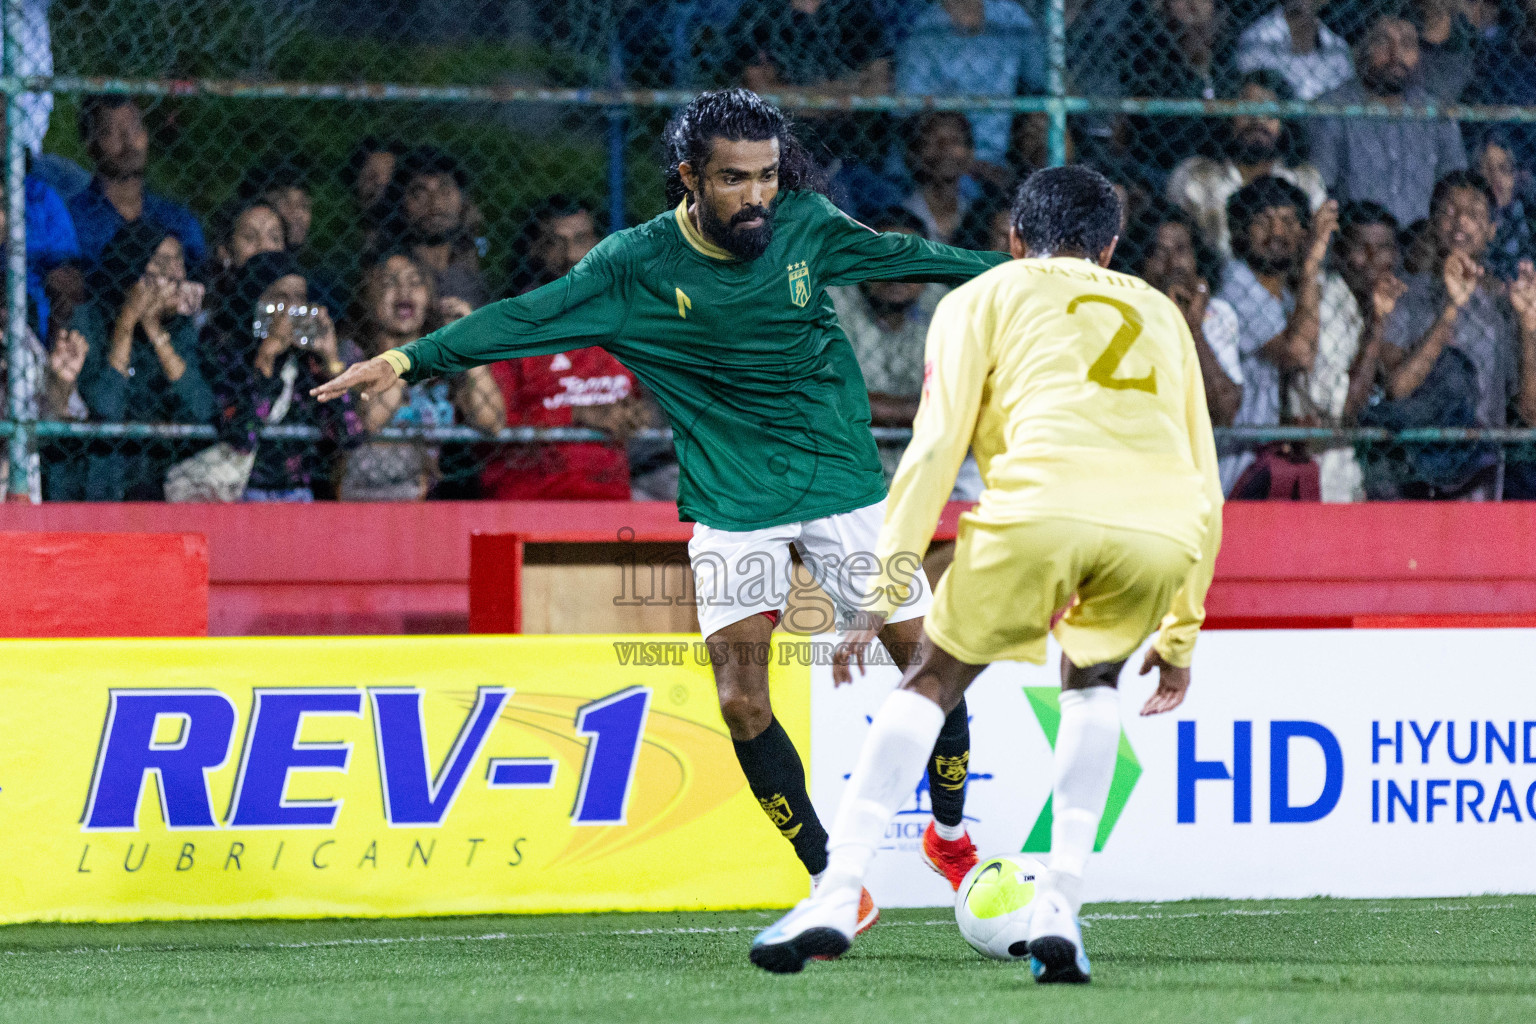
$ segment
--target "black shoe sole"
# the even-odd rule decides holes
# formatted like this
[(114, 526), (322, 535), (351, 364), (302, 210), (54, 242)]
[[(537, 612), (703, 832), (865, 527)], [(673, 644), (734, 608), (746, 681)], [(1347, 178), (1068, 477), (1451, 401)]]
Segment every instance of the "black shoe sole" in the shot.
[(1029, 952), (1046, 969), (1036, 977), (1036, 982), (1043, 984), (1086, 984), (1090, 982), (1089, 976), (1081, 971), (1076, 962), (1077, 954), (1072, 941), (1062, 937), (1048, 936), (1029, 942)]
[(812, 928), (785, 942), (752, 946), (749, 955), (751, 962), (757, 967), (775, 973), (784, 974), (801, 972), (807, 960), (814, 957), (834, 959), (846, 952), (851, 944), (849, 939), (836, 929), (828, 928)]

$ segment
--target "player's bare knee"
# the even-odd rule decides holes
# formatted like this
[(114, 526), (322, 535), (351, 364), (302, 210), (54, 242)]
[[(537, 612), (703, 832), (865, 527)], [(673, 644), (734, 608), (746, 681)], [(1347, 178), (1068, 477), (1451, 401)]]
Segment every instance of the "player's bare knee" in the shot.
[(947, 714), (958, 705), (965, 692), (965, 684), (930, 673), (917, 675), (909, 681), (903, 684), (904, 688), (920, 694), (933, 701)]
[(919, 657), (923, 640), (922, 617), (885, 625), (878, 633), (878, 637), (896, 665), (904, 673)]
[(906, 672), (902, 687), (922, 695), (935, 702), (947, 714), (958, 705), (969, 685), (986, 666), (962, 662), (940, 648), (929, 638), (924, 636), (918, 653)]
[(1064, 654), (1062, 660), (1062, 681), (1063, 689), (1085, 689), (1102, 686), (1116, 688), (1122, 670), (1125, 663), (1125, 659), (1082, 667), (1075, 666)]
[(717, 692), (722, 715), (734, 740), (743, 741), (754, 738), (770, 725), (773, 713), (769, 693), (766, 670), (753, 665), (731, 664), (716, 669)]
[(740, 742), (752, 739), (761, 734), (771, 724), (773, 713), (767, 695), (742, 692), (735, 692), (728, 695), (722, 692), (720, 699), (721, 712), (733, 740)]

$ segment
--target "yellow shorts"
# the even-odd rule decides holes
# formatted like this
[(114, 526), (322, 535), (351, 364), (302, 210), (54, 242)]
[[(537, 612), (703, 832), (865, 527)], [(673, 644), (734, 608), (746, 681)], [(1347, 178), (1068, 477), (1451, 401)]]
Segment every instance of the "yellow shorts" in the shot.
[(1197, 560), (1194, 552), (1171, 539), (1147, 532), (1060, 519), (1045, 519), (1003, 524), (980, 521), (968, 512), (960, 518), (954, 561), (939, 583), (924, 629), (939, 647), (964, 663), (983, 664), (999, 660), (1046, 661), (1046, 638), (1056, 612), (1073, 605), (1053, 630), (1069, 660), (1080, 668), (1127, 659), (1157, 628)]

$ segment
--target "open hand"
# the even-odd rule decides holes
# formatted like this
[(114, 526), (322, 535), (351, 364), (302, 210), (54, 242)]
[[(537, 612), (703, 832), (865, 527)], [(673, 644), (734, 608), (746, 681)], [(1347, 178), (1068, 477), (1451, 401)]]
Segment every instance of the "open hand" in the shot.
[(60, 328), (55, 333), (47, 361), (47, 372), (60, 383), (72, 386), (78, 378), (89, 350), (89, 345), (83, 334), (77, 330)]
[(119, 323), (125, 321), (129, 324), (138, 324), (158, 321), (160, 317), (160, 307), (162, 302), (169, 294), (168, 290), (161, 287), (159, 279), (146, 275), (134, 282), (127, 292), (124, 303), (119, 314)]
[(339, 375), (311, 390), (310, 395), (323, 403), (342, 396), (350, 390), (356, 389), (364, 400), (384, 392), (396, 384), (401, 379), (389, 361), (376, 357), (350, 366)]
[(1166, 662), (1156, 648), (1148, 648), (1139, 675), (1145, 676), (1155, 668), (1160, 669), (1158, 688), (1142, 708), (1140, 715), (1145, 716), (1165, 713), (1178, 707), (1183, 701), (1191, 681), (1191, 669), (1173, 666)]
[(1536, 330), (1536, 268), (1530, 260), (1522, 260), (1519, 264), (1517, 278), (1509, 284), (1508, 296), (1523, 331), (1529, 333)]
[(1446, 256), (1442, 276), (1444, 285), (1451, 302), (1458, 310), (1466, 306), (1477, 289), (1483, 274), (1483, 268), (1467, 254), (1457, 251), (1453, 251)]
[(1166, 293), (1179, 309), (1191, 331), (1195, 332), (1202, 329), (1210, 295), (1209, 288), (1205, 280), (1195, 274), (1186, 274), (1180, 276), (1168, 284)]
[(325, 360), (328, 365), (338, 362), (338, 343), (335, 327), (326, 307), (316, 307), (316, 331), (310, 343), (311, 349)]
[(193, 281), (182, 281), (175, 294), (175, 307), (174, 311), (177, 315), (189, 317), (196, 315), (201, 310), (206, 290), (202, 283)]
[(1394, 274), (1383, 274), (1373, 282), (1371, 294), (1371, 312), (1377, 322), (1383, 322), (1390, 316), (1408, 288), (1407, 284)]
[(870, 643), (875, 640), (884, 623), (885, 616), (866, 613), (860, 616), (861, 621), (858, 627), (846, 632), (842, 643), (838, 644), (833, 657), (833, 686), (840, 686), (853, 681), (849, 662), (856, 664), (860, 675), (865, 674), (865, 656)]
[(1314, 269), (1322, 267), (1332, 235), (1338, 229), (1339, 215), (1339, 206), (1337, 200), (1329, 200), (1318, 210), (1313, 219), (1309, 249), (1307, 255), (1307, 264)]

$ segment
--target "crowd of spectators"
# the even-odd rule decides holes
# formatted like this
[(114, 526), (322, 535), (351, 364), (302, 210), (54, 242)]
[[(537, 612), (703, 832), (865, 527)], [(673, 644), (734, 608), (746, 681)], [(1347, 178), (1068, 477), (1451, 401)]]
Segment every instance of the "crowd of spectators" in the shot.
[[(521, 294), (559, 279), (599, 241), (605, 224), (590, 201), (552, 194), (532, 208), (505, 253), (492, 249), (467, 154), (370, 135), (357, 143), (334, 188), (285, 153), (258, 154), (225, 203), (202, 219), (185, 204), (145, 187), (154, 138), (134, 98), (91, 95), (78, 108), (86, 168), (38, 151), (26, 180), (28, 329), (20, 355), (31, 415), (108, 424), (214, 424), (217, 437), (50, 438), (27, 472), (45, 500), (192, 499), (671, 498), (677, 475), (667, 444), (642, 433), (667, 424), (631, 373), (600, 348), (512, 361), (395, 390), (372, 404), (315, 405), (307, 391), (349, 362), (406, 343), (499, 297)], [(1068, 155), (1108, 172), (1127, 203), (1116, 268), (1140, 275), (1179, 305), (1193, 338), (1218, 426), (1494, 427), (1536, 425), (1536, 193), (1531, 192), (1536, 130), (1429, 118), (1210, 116), (1148, 112), (1073, 115)], [(1451, 102), (1536, 104), (1536, 0), (1067, 0), (1067, 88), (1080, 95), (1414, 107)], [(619, 40), (630, 85), (687, 88), (733, 84), (822, 95), (1028, 96), (1046, 91), (1046, 41), (1037, 5), (1010, 0), (687, 0), (629, 6)], [(873, 227), (979, 249), (1009, 250), (1008, 195), (1046, 157), (1043, 114), (930, 110), (908, 117), (854, 108), (805, 110), (799, 121), (841, 207)], [(1371, 445), (1227, 442), (1221, 481), (1234, 499), (1528, 498), (1531, 467), (1495, 445)], [(923, 337), (944, 287), (890, 282), (832, 290), (830, 297), (866, 378), (873, 426), (909, 426), (921, 391)], [(592, 427), (607, 440), (520, 445), (388, 439), (387, 427), (468, 427), (488, 436), (507, 426)], [(359, 243), (344, 261), (313, 243), (319, 196), (343, 197)], [(277, 426), (317, 428), (321, 443), (272, 439)], [(973, 498), (981, 484), (969, 465), (955, 495)], [(891, 472), (900, 449), (882, 452)]]

